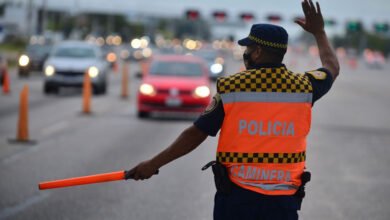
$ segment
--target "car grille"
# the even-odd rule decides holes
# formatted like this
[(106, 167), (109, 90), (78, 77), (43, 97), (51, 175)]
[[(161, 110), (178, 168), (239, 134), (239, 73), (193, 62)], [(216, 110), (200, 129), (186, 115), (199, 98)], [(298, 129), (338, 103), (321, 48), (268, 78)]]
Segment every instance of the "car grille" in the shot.
[[(178, 95), (190, 95), (192, 94), (192, 90), (178, 90)], [(158, 89), (157, 92), (157, 94), (170, 94), (170, 90), (168, 89)]]
[(57, 71), (56, 74), (66, 76), (72, 77), (75, 76), (73, 77), (82, 76), (84, 75), (84, 72), (68, 71)]
[(151, 107), (165, 109), (184, 109), (182, 110), (188, 109), (201, 108), (205, 108), (206, 106), (198, 104), (188, 104), (182, 105), (178, 107), (168, 107), (163, 103), (146, 102), (142, 103)]

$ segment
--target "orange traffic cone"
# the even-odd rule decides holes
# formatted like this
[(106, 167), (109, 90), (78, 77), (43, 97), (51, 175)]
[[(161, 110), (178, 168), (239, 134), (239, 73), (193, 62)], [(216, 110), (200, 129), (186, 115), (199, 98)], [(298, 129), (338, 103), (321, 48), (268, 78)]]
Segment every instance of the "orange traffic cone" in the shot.
[(10, 81), (8, 71), (9, 70), (5, 69), (3, 75), (3, 94), (9, 94), (10, 92)]
[(117, 73), (118, 71), (118, 65), (116, 61), (113, 63), (112, 69), (114, 73)]
[(122, 82), (121, 93), (121, 97), (125, 99), (128, 98), (128, 83), (129, 63), (125, 62), (123, 63), (122, 72)]
[(350, 68), (354, 70), (357, 69), (358, 65), (357, 60), (356, 58), (352, 58), (349, 60), (349, 64)]
[(28, 85), (25, 85), (22, 90), (20, 94), (19, 118), (18, 121), (17, 135), (16, 139), (8, 140), (12, 143), (24, 143), (35, 144), (35, 141), (29, 140), (28, 119), (28, 102), (29, 90)]
[(149, 66), (147, 61), (142, 61), (140, 62), (142, 77), (143, 77), (147, 74)]
[(83, 106), (82, 113), (86, 114), (90, 114), (91, 112), (90, 104), (91, 102), (91, 95), (92, 91), (91, 80), (88, 72), (87, 71), (84, 75), (83, 88)]

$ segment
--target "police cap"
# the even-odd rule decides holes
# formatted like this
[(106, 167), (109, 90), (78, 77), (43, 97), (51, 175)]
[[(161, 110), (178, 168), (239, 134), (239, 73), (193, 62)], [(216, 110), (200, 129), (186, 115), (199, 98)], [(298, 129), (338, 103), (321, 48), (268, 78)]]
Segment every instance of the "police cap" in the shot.
[(247, 46), (251, 45), (256, 44), (266, 47), (277, 49), (287, 49), (288, 39), (288, 33), (283, 27), (271, 24), (254, 24), (252, 26), (248, 37), (242, 39), (238, 41), (238, 44), (242, 46)]

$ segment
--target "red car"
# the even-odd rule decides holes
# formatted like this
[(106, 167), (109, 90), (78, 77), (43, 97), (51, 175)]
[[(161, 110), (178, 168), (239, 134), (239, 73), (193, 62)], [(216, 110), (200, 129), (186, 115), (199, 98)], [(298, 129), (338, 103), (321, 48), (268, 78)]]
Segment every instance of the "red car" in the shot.
[(210, 101), (210, 84), (207, 65), (203, 60), (194, 56), (178, 55), (162, 55), (154, 57), (150, 64), (148, 72), (144, 74), (138, 93), (138, 117), (143, 118), (148, 117), (151, 112), (203, 112)]

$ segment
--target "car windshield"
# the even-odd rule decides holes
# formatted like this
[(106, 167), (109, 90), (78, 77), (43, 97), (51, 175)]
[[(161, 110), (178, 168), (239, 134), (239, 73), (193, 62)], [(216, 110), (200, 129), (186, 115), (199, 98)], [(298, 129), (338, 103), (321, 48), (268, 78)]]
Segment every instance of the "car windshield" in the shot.
[(214, 61), (217, 56), (217, 54), (213, 51), (197, 51), (199, 52), (194, 52), (194, 55), (197, 56), (198, 56), (208, 61)]
[(159, 61), (152, 63), (151, 67), (150, 74), (154, 75), (175, 76), (201, 76), (202, 74), (202, 69), (201, 65), (197, 63), (181, 62), (173, 62), (175, 61), (170, 62), (164, 61), (165, 62)]
[(46, 45), (32, 45), (28, 46), (26, 50), (28, 52), (26, 53), (33, 54), (38, 56), (42, 56), (49, 53), (51, 48), (50, 46)]
[(78, 58), (96, 58), (96, 56), (95, 52), (92, 48), (82, 47), (61, 47), (63, 48), (58, 48), (55, 52), (54, 56), (57, 57)]

